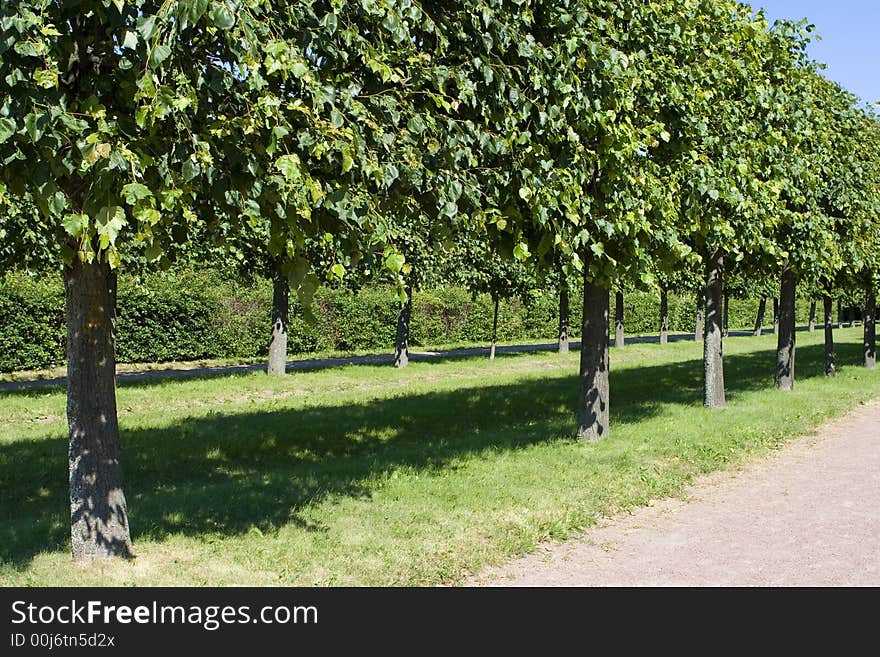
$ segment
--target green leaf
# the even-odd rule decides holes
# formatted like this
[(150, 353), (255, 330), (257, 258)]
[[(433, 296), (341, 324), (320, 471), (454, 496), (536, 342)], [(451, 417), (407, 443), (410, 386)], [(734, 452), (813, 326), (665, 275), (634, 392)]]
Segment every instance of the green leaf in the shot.
[(171, 48), (165, 44), (157, 44), (151, 53), (149, 60), (149, 66), (154, 67), (158, 66), (171, 55)]
[(201, 168), (199, 164), (191, 159), (187, 159), (182, 166), (182, 175), (185, 182), (189, 182), (198, 176), (201, 172)]
[(301, 78), (305, 76), (308, 72), (308, 67), (302, 62), (295, 62), (291, 68), (291, 73), (297, 78)]
[(135, 215), (136, 220), (142, 224), (152, 226), (157, 224), (161, 219), (161, 213), (157, 209), (150, 207), (142, 207), (135, 210), (134, 217)]
[(300, 165), (300, 158), (295, 154), (289, 154), (279, 157), (276, 161), (275, 166), (288, 181), (298, 180), (301, 178)]
[(385, 268), (397, 275), (401, 270), (406, 262), (405, 256), (397, 253), (392, 253), (385, 258), (384, 263)]
[(124, 208), (117, 206), (105, 206), (100, 209), (95, 218), (96, 226), (99, 238), (101, 250), (115, 244), (119, 232), (126, 224), (126, 218)]
[(42, 137), (49, 122), (49, 119), (47, 115), (41, 113), (39, 114), (32, 112), (25, 117), (24, 121), (24, 125), (28, 135), (34, 143), (38, 142)]
[(519, 243), (514, 247), (513, 254), (516, 259), (520, 261), (526, 261), (531, 255), (527, 244), (523, 243)]
[(125, 185), (122, 189), (122, 194), (127, 204), (133, 206), (140, 200), (153, 196), (152, 192), (144, 185), (139, 183), (132, 183)]
[(138, 45), (138, 37), (136, 32), (127, 31), (124, 38), (123, 43), (123, 47), (132, 50), (136, 50)]
[(34, 78), (39, 87), (46, 89), (55, 88), (58, 82), (58, 71), (54, 69), (41, 69), (34, 72)]
[(150, 42), (156, 32), (156, 15), (148, 15), (146, 16), (140, 16), (137, 20), (137, 31), (145, 42)]
[(160, 258), (164, 252), (162, 245), (154, 241), (150, 243), (147, 247), (145, 252), (145, 256), (148, 262), (154, 262)]
[(213, 6), (209, 14), (210, 21), (218, 28), (222, 30), (229, 30), (235, 25), (235, 15), (230, 11), (226, 5), (221, 3)]
[(337, 29), (338, 23), (337, 16), (332, 13), (327, 13), (320, 21), (320, 25), (323, 27), (331, 34), (335, 33)]
[(337, 280), (341, 281), (344, 277), (346, 271), (344, 266), (342, 264), (336, 263), (329, 269), (331, 277)]
[(7, 118), (0, 118), (0, 143), (4, 142), (12, 136), (16, 131), (16, 124), (14, 120)]
[(84, 214), (69, 214), (64, 217), (62, 221), (62, 226), (69, 235), (75, 238), (79, 238), (83, 236), (87, 230), (90, 220), (89, 216)]
[(342, 152), (342, 174), (346, 173), (352, 169), (354, 164), (354, 160), (351, 153), (350, 149), (345, 148)]

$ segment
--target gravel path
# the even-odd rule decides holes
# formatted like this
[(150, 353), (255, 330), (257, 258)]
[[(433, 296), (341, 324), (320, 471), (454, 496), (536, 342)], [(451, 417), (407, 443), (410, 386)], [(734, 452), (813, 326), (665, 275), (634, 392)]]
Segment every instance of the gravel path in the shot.
[(688, 490), (685, 500), (665, 500), (626, 517), (611, 519), (586, 532), (580, 540), (547, 546), (535, 553), (473, 578), (470, 585), (541, 586), (880, 586), (880, 402), (858, 407), (850, 416), (826, 424), (814, 435), (794, 441), (779, 451), (746, 465), (742, 470), (703, 477)]

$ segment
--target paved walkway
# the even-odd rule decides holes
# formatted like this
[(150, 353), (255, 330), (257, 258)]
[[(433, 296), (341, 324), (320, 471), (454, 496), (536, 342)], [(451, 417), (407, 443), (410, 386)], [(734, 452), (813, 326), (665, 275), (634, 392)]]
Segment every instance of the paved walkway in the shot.
[(880, 585), (880, 402), (860, 407), (848, 417), (826, 424), (815, 435), (792, 442), (783, 449), (736, 472), (704, 477), (688, 490), (687, 500), (668, 500), (625, 517), (612, 519), (586, 532), (580, 540), (552, 546), (476, 577), (470, 584), (533, 586), (801, 586)]

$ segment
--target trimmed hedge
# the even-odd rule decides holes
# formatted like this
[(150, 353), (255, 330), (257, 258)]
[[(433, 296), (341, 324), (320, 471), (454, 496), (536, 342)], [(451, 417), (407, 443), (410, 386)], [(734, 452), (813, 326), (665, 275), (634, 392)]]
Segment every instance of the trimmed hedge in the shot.
[[(262, 280), (247, 284), (222, 279), (210, 272), (187, 272), (152, 276), (142, 281), (121, 277), (118, 292), (117, 353), (118, 362), (154, 362), (195, 360), (209, 358), (258, 358), (267, 355), (272, 283)], [(398, 303), (393, 289), (378, 287), (355, 292), (324, 288), (315, 295), (315, 324), (307, 324), (294, 297), (291, 301), (291, 322), (288, 345), (291, 354), (321, 351), (388, 350), (393, 346)], [(38, 279), (12, 273), (0, 279), (0, 372), (61, 366), (65, 361), (64, 299), (61, 279)], [(490, 341), (494, 306), (488, 295), (473, 296), (462, 288), (446, 287), (414, 293), (411, 344), (417, 346)], [(500, 342), (556, 339), (557, 299), (554, 291), (534, 291), (526, 304), (517, 299), (501, 301), (498, 330)], [(625, 327), (627, 333), (657, 333), (659, 322), (659, 294), (635, 292), (625, 294)], [(693, 332), (696, 303), (694, 296), (669, 295), (670, 329), (674, 332)], [(751, 328), (754, 323), (758, 300), (730, 300), (730, 328)], [(571, 290), (572, 335), (577, 335), (582, 302), (579, 290)], [(799, 303), (799, 321), (805, 322), (809, 304)], [(772, 301), (768, 306), (765, 324), (772, 323)]]

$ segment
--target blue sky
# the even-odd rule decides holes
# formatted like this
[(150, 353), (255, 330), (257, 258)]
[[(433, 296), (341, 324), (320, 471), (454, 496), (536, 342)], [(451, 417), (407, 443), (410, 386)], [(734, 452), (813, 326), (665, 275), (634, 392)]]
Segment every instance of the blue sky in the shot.
[(771, 20), (781, 18), (797, 19), (806, 18), (816, 26), (816, 31), (823, 39), (812, 44), (810, 51), (814, 59), (827, 64), (826, 76), (840, 83), (867, 103), (880, 102), (880, 0), (752, 0), (748, 3), (756, 10), (761, 6), (766, 10), (765, 15)]

